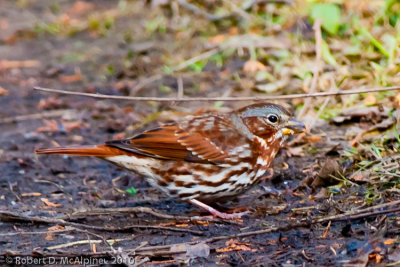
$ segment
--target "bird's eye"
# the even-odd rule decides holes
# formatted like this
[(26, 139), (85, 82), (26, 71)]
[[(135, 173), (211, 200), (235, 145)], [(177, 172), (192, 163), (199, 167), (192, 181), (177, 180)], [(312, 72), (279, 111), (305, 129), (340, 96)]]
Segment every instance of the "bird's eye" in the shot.
[(278, 117), (275, 115), (271, 114), (270, 116), (269, 114), (267, 118), (269, 122), (274, 124), (278, 122)]

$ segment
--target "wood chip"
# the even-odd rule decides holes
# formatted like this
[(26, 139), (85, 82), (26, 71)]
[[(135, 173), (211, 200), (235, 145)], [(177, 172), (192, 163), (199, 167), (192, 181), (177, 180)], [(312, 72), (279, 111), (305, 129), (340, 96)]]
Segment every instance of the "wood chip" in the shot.
[(22, 193), (21, 196), (22, 197), (36, 197), (41, 196), (41, 193), (37, 192), (30, 192), (26, 193)]
[(0, 96), (5, 95), (3, 96), (7, 96), (9, 94), (8, 90), (7, 90), (0, 86)]
[(62, 205), (57, 203), (54, 203), (50, 201), (46, 198), (41, 198), (41, 200), (46, 206), (51, 207), (57, 207), (55, 208), (59, 207), (62, 207)]
[(0, 70), (5, 69), (24, 68), (36, 67), (40, 66), (40, 62), (36, 60), (15, 61), (6, 60), (1, 60), (0, 63)]

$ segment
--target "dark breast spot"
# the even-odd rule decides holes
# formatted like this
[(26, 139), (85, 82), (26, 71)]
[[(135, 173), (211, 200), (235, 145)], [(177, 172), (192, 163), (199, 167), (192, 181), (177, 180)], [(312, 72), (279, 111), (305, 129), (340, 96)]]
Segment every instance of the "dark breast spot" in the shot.
[(180, 180), (175, 180), (174, 183), (176, 187), (180, 187), (191, 188), (197, 184), (193, 182), (191, 182), (185, 183), (187, 182)]
[(242, 175), (243, 173), (247, 173), (249, 169), (248, 167), (242, 167), (242, 168), (238, 170), (234, 170), (228, 173), (227, 176), (231, 177), (238, 176)]

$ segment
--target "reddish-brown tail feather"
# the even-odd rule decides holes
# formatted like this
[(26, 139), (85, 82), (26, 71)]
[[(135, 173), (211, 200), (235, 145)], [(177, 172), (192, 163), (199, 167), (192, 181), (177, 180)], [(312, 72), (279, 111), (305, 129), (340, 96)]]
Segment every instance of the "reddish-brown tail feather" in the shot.
[(119, 149), (105, 145), (96, 145), (94, 146), (89, 146), (69, 147), (47, 148), (41, 149), (37, 149), (34, 151), (38, 154), (62, 154), (76, 156), (87, 156), (104, 157), (108, 157), (126, 154), (125, 152)]

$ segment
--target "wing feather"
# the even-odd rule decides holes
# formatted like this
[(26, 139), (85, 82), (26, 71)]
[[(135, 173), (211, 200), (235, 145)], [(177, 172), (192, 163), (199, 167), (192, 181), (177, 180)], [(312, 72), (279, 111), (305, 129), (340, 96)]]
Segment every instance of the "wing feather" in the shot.
[(177, 123), (165, 125), (142, 133), (129, 139), (109, 141), (105, 144), (127, 151), (154, 158), (171, 160), (218, 164), (224, 163), (232, 154), (228, 153), (237, 146), (248, 141), (230, 123), (227, 117), (214, 116), (212, 117), (206, 116), (189, 117)]

